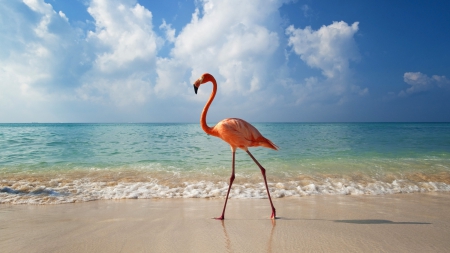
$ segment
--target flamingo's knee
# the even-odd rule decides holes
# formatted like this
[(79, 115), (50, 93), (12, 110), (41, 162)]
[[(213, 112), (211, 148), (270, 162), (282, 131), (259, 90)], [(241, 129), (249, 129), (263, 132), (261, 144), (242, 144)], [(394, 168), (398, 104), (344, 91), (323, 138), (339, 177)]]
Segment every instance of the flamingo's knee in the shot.
[(230, 186), (232, 184), (235, 178), (235, 177), (234, 173), (232, 176), (231, 174), (230, 181)]

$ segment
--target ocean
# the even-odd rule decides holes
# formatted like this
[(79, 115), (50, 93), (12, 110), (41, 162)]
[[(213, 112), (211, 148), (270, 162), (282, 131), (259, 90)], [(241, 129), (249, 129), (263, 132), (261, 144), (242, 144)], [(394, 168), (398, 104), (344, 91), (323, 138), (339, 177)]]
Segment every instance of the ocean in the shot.
[[(19, 204), (57, 204), (99, 200), (173, 198), (225, 198), (231, 171), (231, 151), (228, 144), (219, 139), (205, 134), (198, 124), (155, 123), (131, 124), (61, 124), (0, 124), (0, 203)], [(371, 195), (405, 193), (450, 192), (450, 123), (253, 123), (255, 127), (267, 138), (280, 147), (279, 151), (263, 148), (249, 148), (252, 153), (266, 169), (269, 186), (273, 198), (298, 197), (309, 195)], [(236, 154), (236, 177), (230, 193), (230, 198), (267, 198), (262, 176), (258, 168), (244, 151), (238, 150)]]

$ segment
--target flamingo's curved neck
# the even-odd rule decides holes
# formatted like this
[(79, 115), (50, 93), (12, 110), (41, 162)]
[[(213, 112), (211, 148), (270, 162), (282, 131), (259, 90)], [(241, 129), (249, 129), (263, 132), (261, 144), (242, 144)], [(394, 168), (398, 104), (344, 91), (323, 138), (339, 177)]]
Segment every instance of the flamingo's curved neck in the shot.
[(200, 123), (202, 128), (207, 134), (214, 135), (213, 132), (212, 128), (207, 125), (206, 120), (206, 116), (209, 108), (216, 94), (217, 90), (217, 84), (215, 79), (212, 75), (208, 74), (204, 74), (203, 77), (203, 83), (205, 83), (209, 81), (212, 82), (213, 86), (213, 90), (212, 91), (209, 99), (205, 105), (202, 112), (200, 120)]

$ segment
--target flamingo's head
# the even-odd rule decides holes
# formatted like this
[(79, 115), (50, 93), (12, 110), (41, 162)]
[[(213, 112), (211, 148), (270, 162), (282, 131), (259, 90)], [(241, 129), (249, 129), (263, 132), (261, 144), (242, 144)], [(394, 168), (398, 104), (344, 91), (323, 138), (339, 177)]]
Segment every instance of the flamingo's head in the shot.
[(198, 79), (197, 79), (193, 85), (194, 87), (195, 94), (197, 94), (198, 89), (200, 85), (204, 82), (203, 79), (204, 79), (204, 75), (203, 75)]

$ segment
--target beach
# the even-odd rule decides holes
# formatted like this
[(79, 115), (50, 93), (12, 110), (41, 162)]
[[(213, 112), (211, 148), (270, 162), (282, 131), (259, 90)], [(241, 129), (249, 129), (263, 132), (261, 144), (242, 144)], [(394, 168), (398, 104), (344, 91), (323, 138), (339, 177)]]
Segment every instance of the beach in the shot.
[(278, 152), (263, 148), (255, 148), (250, 151), (266, 169), (269, 190), (277, 212), (277, 220), (270, 220), (271, 210), (261, 171), (242, 149), (236, 152), (236, 178), (231, 188), (224, 222), (211, 218), (220, 216), (228, 189), (231, 170), (231, 154), (229, 145), (219, 139), (206, 135), (197, 123), (88, 124), (50, 124), (0, 124), (0, 248), (1, 252), (306, 252), (449, 252), (450, 242), (450, 123), (255, 123), (258, 130), (281, 148)]
[(220, 214), (224, 199), (149, 199), (106, 201), (95, 201), (80, 203), (53, 205), (0, 205), (0, 247), (3, 252), (306, 252), (448, 252), (450, 248), (450, 211), (450, 193), (432, 193), (416, 194), (395, 194), (371, 196), (321, 195), (275, 199), (274, 204), (277, 210), (277, 220), (270, 220), (270, 207), (267, 199), (230, 199), (227, 206), (226, 219), (222, 221), (210, 219)]

